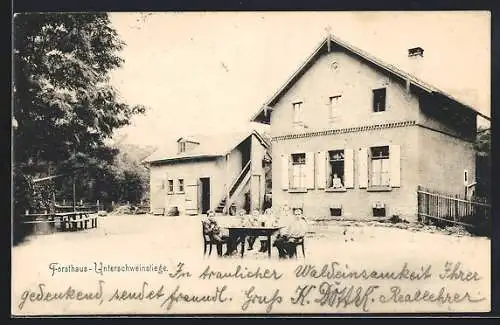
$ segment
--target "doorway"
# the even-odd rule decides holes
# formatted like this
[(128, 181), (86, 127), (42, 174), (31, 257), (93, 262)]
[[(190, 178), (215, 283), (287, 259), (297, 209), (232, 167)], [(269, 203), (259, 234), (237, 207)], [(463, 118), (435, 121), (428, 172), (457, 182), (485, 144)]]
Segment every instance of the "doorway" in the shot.
[(206, 177), (207, 178), (200, 178), (201, 186), (201, 212), (202, 214), (206, 214), (209, 209), (210, 211), (210, 178)]

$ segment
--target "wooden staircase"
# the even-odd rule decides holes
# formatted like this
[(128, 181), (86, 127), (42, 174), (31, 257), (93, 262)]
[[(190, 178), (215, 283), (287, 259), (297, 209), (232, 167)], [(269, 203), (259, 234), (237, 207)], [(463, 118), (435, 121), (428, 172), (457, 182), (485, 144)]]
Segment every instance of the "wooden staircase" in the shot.
[(224, 197), (219, 203), (215, 209), (215, 212), (221, 214), (223, 213), (226, 205), (226, 198)]
[(225, 209), (227, 204), (229, 203), (229, 206), (231, 206), (234, 200), (241, 192), (245, 185), (249, 182), (250, 178), (250, 160), (245, 166), (240, 173), (235, 179), (229, 188), (229, 201), (227, 203), (228, 198), (226, 195), (222, 198), (215, 209), (215, 213), (222, 213), (226, 212)]

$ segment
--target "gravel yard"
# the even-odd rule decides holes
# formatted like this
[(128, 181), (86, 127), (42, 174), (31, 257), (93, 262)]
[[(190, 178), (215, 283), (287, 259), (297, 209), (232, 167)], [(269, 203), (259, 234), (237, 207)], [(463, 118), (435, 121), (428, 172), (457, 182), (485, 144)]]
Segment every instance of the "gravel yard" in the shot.
[[(465, 284), (460, 281), (446, 282), (448, 290), (461, 290), (466, 286), (471, 289), (471, 293), (487, 297), (488, 303), (479, 308), (475, 305), (459, 304), (445, 306), (422, 304), (409, 306), (399, 305), (375, 306), (369, 311), (454, 311), (474, 309), (489, 310), (490, 266), (490, 240), (482, 237), (472, 237), (465, 234), (455, 234), (426, 227), (368, 222), (345, 221), (311, 224), (306, 240), (306, 259), (300, 253), (297, 259), (281, 261), (277, 258), (277, 251), (273, 248), (271, 260), (266, 254), (258, 252), (259, 242), (253, 251), (247, 251), (243, 260), (239, 255), (223, 258), (216, 257), (215, 249), (210, 257), (203, 257), (200, 217), (179, 216), (173, 217), (145, 215), (109, 215), (100, 218), (98, 228), (74, 232), (59, 232), (47, 235), (32, 236), (12, 250), (12, 267), (13, 303), (18, 302), (24, 290), (34, 290), (41, 283), (51, 286), (51, 290), (61, 290), (70, 285), (95, 286), (96, 279), (106, 280), (106, 286), (129, 285), (141, 281), (155, 284), (163, 279), (158, 274), (128, 273), (109, 273), (97, 276), (95, 272), (77, 273), (51, 272), (50, 263), (82, 265), (121, 263), (163, 263), (172, 271), (178, 263), (183, 263), (195, 277), (208, 266), (226, 271), (232, 269), (237, 265), (250, 268), (259, 266), (273, 268), (283, 273), (285, 278), (297, 281), (293, 276), (295, 267), (301, 263), (321, 265), (335, 261), (357, 269), (365, 268), (398, 271), (405, 262), (413, 268), (431, 264), (436, 275), (424, 283), (408, 284), (409, 287), (441, 288), (440, 281), (437, 276), (444, 268), (446, 262), (461, 263), (463, 269), (480, 272), (481, 280), (474, 283)], [(48, 305), (36, 304), (26, 304), (21, 313), (134, 313), (164, 313), (157, 305), (147, 305), (130, 302), (119, 306), (106, 304), (100, 306), (67, 302), (59, 305), (52, 301)], [(188, 304), (180, 304), (167, 312), (241, 312), (240, 303), (235, 307), (204, 305), (194, 308)], [(278, 282), (281, 292), (293, 295), (296, 288), (295, 282)], [(288, 304), (274, 305), (272, 312), (301, 312)], [(204, 289), (199, 281), (180, 279), (184, 286)], [(339, 310), (326, 311), (312, 306), (303, 312), (338, 312)], [(252, 284), (251, 280), (230, 284), (235, 287)], [(245, 312), (265, 312), (265, 307), (256, 307)], [(221, 223), (226, 222), (228, 217), (220, 217)], [(13, 312), (20, 313), (14, 304)], [(263, 289), (270, 290), (264, 283)]]

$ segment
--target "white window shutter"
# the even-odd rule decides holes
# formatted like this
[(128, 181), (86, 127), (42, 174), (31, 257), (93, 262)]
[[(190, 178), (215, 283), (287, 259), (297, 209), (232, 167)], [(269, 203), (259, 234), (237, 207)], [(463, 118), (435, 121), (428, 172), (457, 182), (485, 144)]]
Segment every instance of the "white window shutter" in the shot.
[(344, 152), (344, 176), (345, 188), (354, 188), (354, 158), (353, 149), (345, 149)]
[(306, 153), (306, 185), (307, 189), (314, 189), (315, 187), (315, 172), (314, 174), (315, 168), (315, 157), (314, 152), (308, 152), (310, 153)]
[(368, 184), (368, 151), (366, 147), (361, 147), (359, 150), (359, 160), (358, 158), (359, 166), (359, 170), (358, 168), (359, 174), (358, 173), (359, 181), (359, 188), (367, 188)]
[(190, 215), (197, 214), (198, 212), (198, 183), (196, 178), (190, 178), (185, 180), (185, 205), (186, 213)]
[(326, 185), (326, 157), (325, 152), (321, 151), (316, 153), (316, 180), (317, 188), (320, 189), (324, 189)]
[(282, 188), (283, 190), (287, 190), (289, 185), (289, 174), (288, 176), (289, 168), (289, 155), (281, 155), (281, 182)]
[(389, 148), (390, 170), (390, 181), (391, 187), (400, 187), (400, 170), (401, 168), (400, 163), (401, 159), (400, 154), (400, 146), (398, 145), (391, 145)]

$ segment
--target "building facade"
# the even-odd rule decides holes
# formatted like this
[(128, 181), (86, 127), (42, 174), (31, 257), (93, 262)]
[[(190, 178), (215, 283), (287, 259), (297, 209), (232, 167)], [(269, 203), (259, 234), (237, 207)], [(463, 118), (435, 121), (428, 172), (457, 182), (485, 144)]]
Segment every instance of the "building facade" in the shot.
[[(265, 104), (253, 117), (252, 121), (270, 124), (273, 162), (273, 205), (287, 205), (302, 209), (306, 215), (319, 218), (337, 216), (357, 218), (398, 215), (403, 218), (415, 220), (417, 215), (417, 186), (421, 186), (442, 192), (461, 194), (475, 179), (475, 154), (473, 143), (475, 138), (477, 111), (407, 73), (383, 63), (379, 60), (333, 36), (328, 36), (301, 67)], [(423, 49), (415, 48), (408, 51), (409, 59), (417, 62), (423, 55)]]
[(177, 140), (177, 152), (158, 150), (144, 161), (150, 169), (150, 198), (151, 212), (155, 214), (172, 214), (177, 212), (181, 215), (194, 215), (204, 213), (211, 209), (219, 213), (226, 213), (240, 209), (251, 210), (263, 208), (265, 192), (265, 172), (263, 160), (269, 159), (267, 151), (269, 144), (257, 131), (239, 133), (210, 136), (201, 135), (192, 137), (184, 137)]

